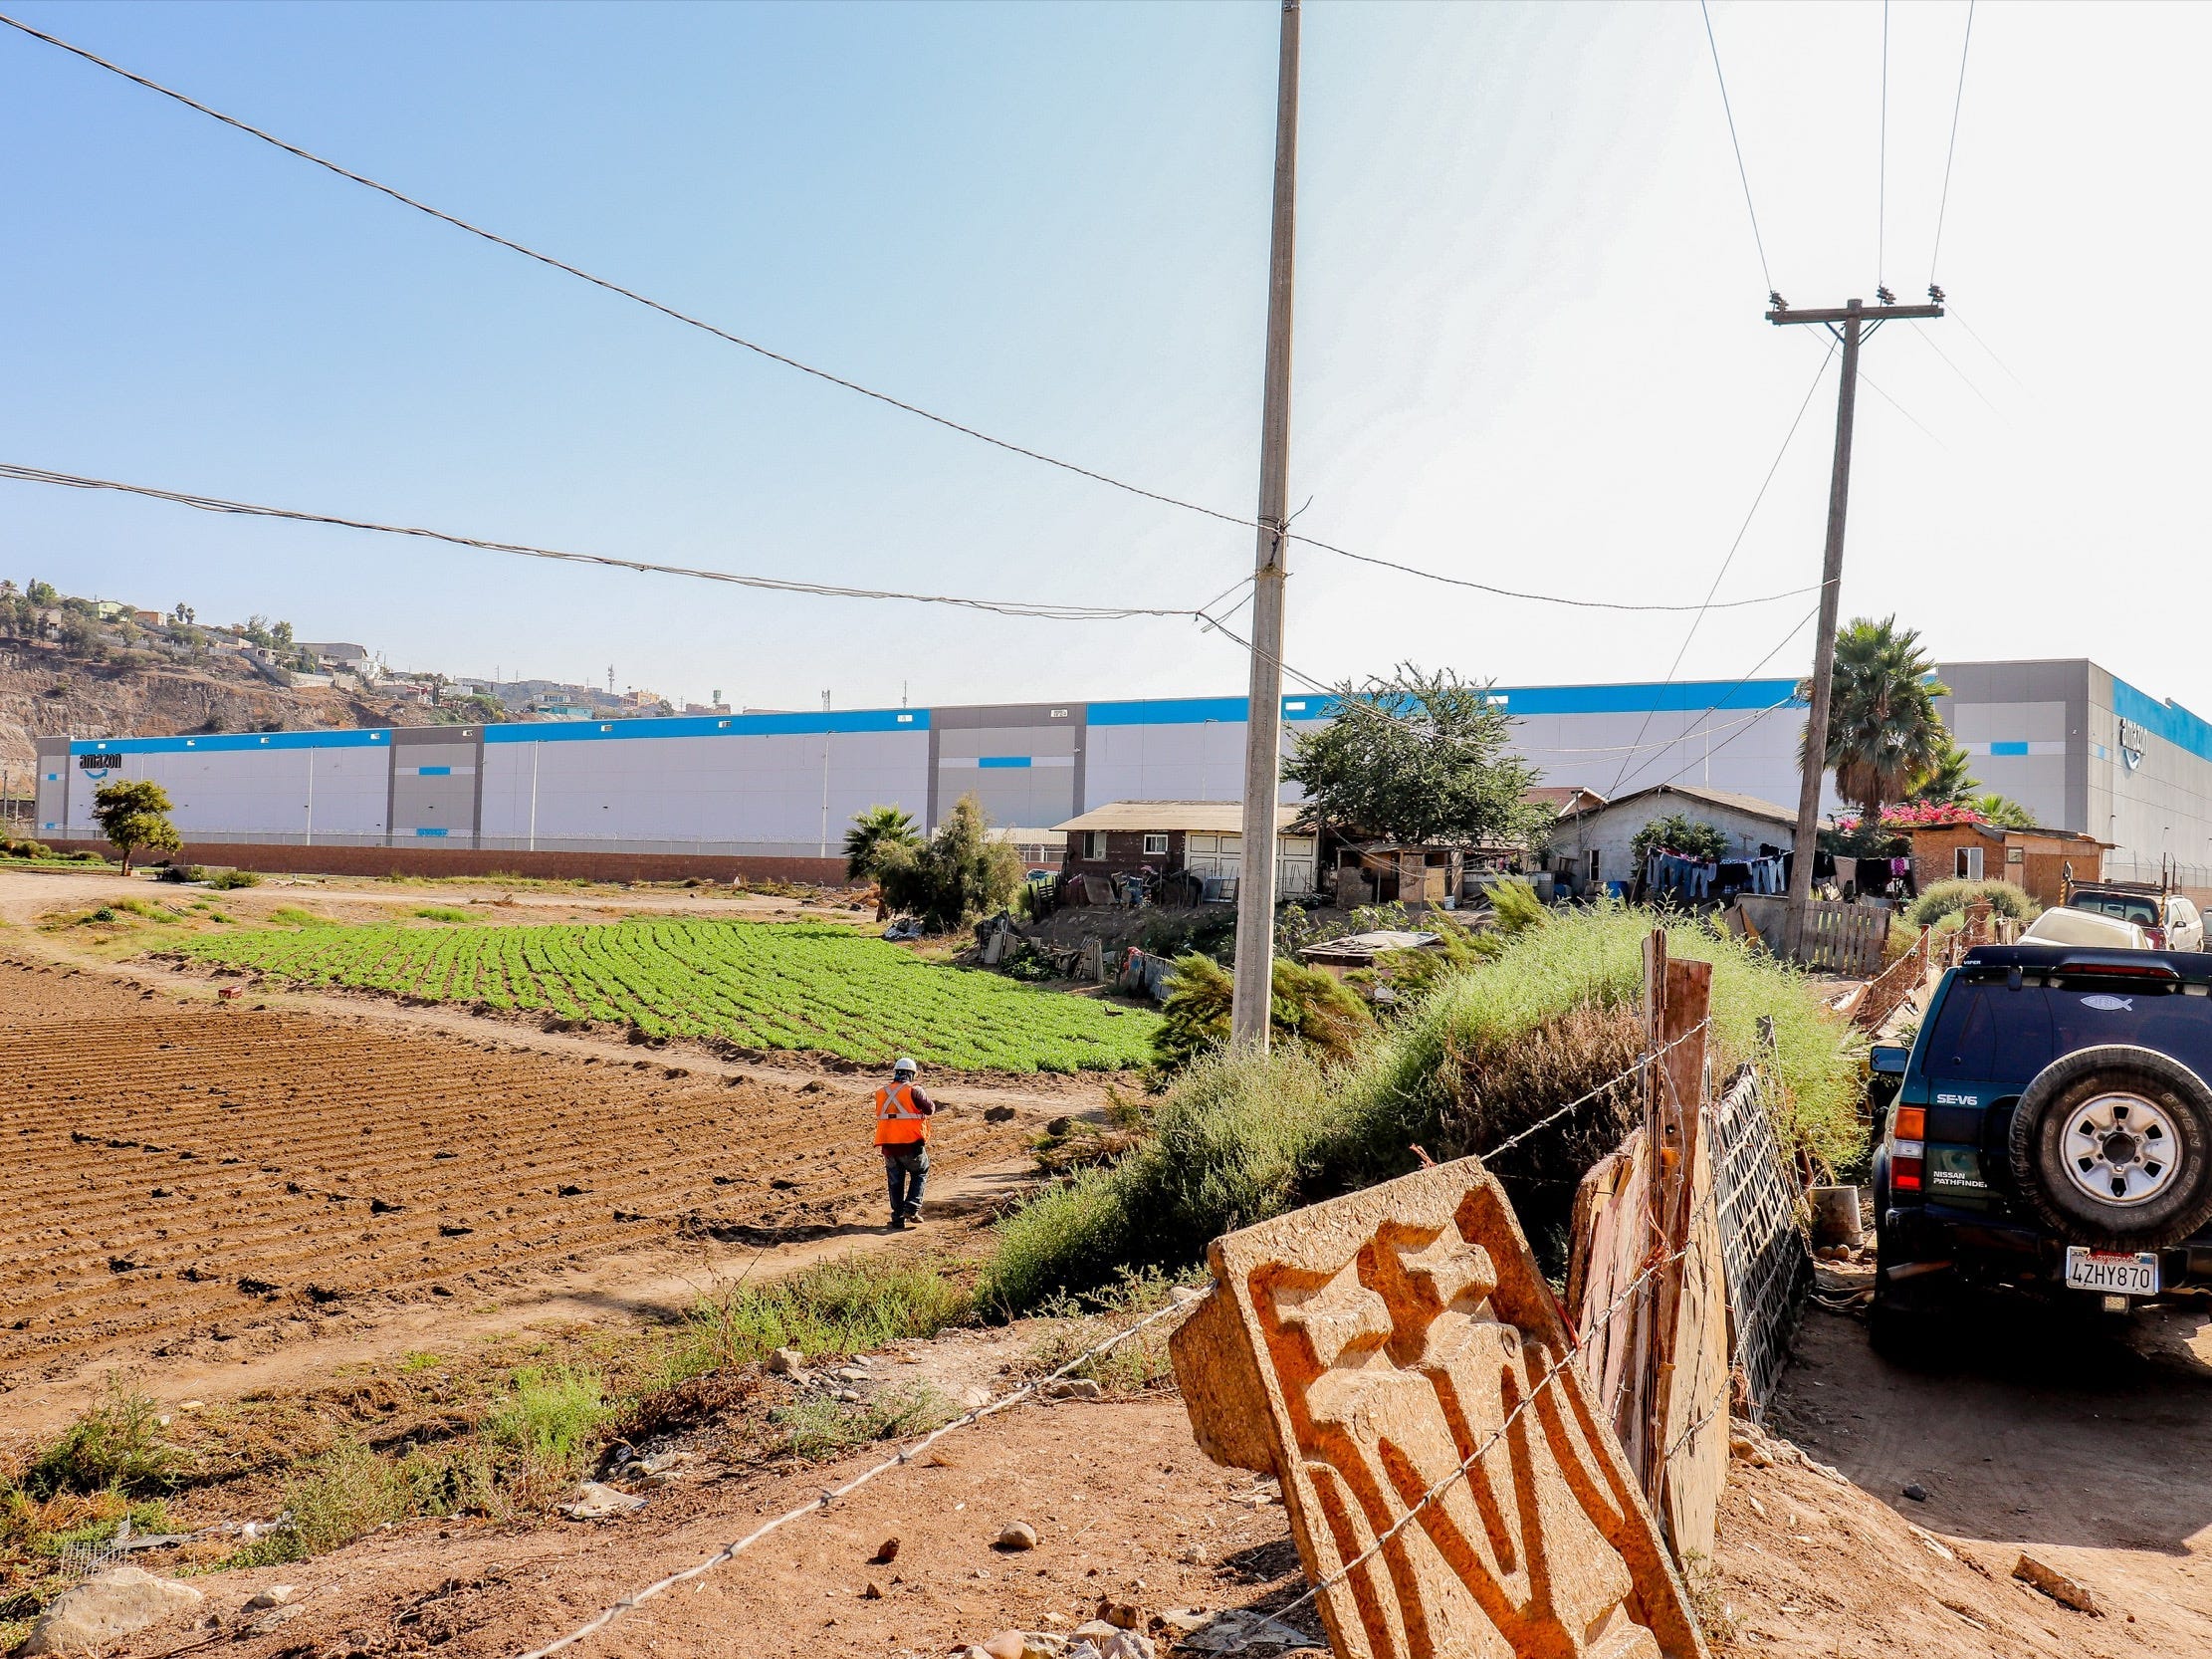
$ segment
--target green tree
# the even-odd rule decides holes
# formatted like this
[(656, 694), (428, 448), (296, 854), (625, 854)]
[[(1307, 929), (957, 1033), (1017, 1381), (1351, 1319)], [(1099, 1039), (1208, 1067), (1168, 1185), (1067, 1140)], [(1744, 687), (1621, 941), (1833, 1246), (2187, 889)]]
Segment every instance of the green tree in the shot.
[(1648, 821), (1632, 839), (1632, 855), (1639, 867), (1654, 850), (1670, 850), (1709, 861), (1717, 861), (1727, 853), (1726, 835), (1713, 824), (1691, 819), (1680, 812)]
[[(1879, 622), (1858, 617), (1838, 635), (1825, 766), (1834, 772), (1838, 793), (1861, 808), (1864, 821), (1877, 824), (1885, 804), (1905, 800), (1914, 780), (1936, 769), (1948, 738), (1933, 704), (1937, 697), (1949, 695), (1949, 688), (1934, 679), (1934, 664), (1920, 648), (1917, 630), (1897, 628), (1893, 615)], [(1812, 694), (1809, 680), (1798, 687), (1801, 698)]]
[(1978, 786), (1971, 772), (1970, 757), (1962, 747), (1945, 734), (1936, 762), (1913, 783), (1908, 800), (1939, 805), (1964, 805), (1970, 803)]
[(961, 927), (972, 918), (1007, 907), (1024, 878), (1023, 866), (1014, 847), (987, 839), (989, 821), (975, 795), (964, 795), (928, 842), (887, 843), (880, 848), (873, 867), (884, 900), (891, 908), (916, 915), (932, 933)]
[(2035, 816), (2020, 804), (1998, 793), (1987, 793), (1976, 796), (1967, 804), (1988, 823), (1995, 827), (2011, 829), (2029, 829), (2038, 828)]
[(173, 852), (181, 846), (180, 836), (167, 816), (173, 806), (164, 788), (149, 779), (123, 780), (104, 784), (95, 793), (94, 816), (107, 839), (121, 853), (123, 874), (127, 874), (133, 854), (143, 848)]
[(877, 857), (893, 846), (917, 846), (923, 840), (911, 816), (896, 807), (877, 805), (855, 816), (845, 833), (843, 845), (847, 860), (847, 877), (855, 882), (875, 878)]
[(75, 613), (64, 614), (59, 625), (59, 641), (70, 654), (97, 657), (103, 654), (101, 638), (95, 626), (83, 616)]
[(52, 584), (40, 579), (32, 579), (25, 590), (26, 595), (32, 604), (42, 607), (52, 607), (60, 602), (62, 595)]
[(1334, 718), (1318, 731), (1298, 735), (1282, 777), (1303, 786), (1308, 798), (1302, 822), (1412, 844), (1524, 841), (1542, 833), (1552, 815), (1522, 799), (1542, 774), (1509, 752), (1511, 719), (1488, 695), (1489, 682), (1463, 681), (1450, 669), (1428, 672), (1404, 663), (1388, 677), (1371, 676), (1364, 684), (1347, 683), (1336, 690)]

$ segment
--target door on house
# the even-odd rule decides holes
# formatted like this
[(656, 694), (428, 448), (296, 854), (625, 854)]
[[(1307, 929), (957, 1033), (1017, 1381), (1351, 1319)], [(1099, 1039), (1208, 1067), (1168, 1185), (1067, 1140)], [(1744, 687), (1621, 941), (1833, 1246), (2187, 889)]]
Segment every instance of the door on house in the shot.
[(1240, 837), (1233, 833), (1215, 833), (1205, 834), (1193, 832), (1186, 836), (1186, 866), (1201, 877), (1233, 876), (1236, 872)]
[(1304, 837), (1278, 837), (1277, 854), (1277, 895), (1303, 895), (1316, 891), (1316, 842)]

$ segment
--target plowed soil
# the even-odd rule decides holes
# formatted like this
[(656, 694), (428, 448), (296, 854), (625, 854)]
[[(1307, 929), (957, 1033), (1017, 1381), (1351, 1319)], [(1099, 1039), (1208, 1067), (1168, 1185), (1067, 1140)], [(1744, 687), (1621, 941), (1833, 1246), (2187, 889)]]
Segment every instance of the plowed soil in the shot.
[[(880, 1161), (870, 1145), (869, 1078), (782, 1077), (608, 1045), (549, 1052), (488, 1034), (437, 1031), (314, 1011), (188, 1002), (91, 970), (0, 959), (0, 1394), (117, 1366), (159, 1372), (249, 1356), (418, 1304), (465, 1313), (521, 1285), (580, 1274), (613, 1256), (740, 1260), (762, 1246), (881, 1231)], [(1030, 1123), (990, 1121), (957, 1103), (935, 1132), (933, 1187), (1018, 1161)]]

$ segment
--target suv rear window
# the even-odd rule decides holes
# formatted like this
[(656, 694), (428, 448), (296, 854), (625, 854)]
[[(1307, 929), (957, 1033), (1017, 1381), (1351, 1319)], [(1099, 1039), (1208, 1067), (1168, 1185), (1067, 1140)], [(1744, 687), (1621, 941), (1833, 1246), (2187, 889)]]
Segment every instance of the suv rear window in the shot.
[(2034, 979), (2013, 990), (2003, 976), (1969, 981), (1962, 972), (1946, 995), (1923, 1052), (1922, 1070), (1928, 1079), (2015, 1092), (2053, 1060), (2078, 1049), (2115, 1043), (2144, 1047), (2166, 1054), (2212, 1081), (2212, 997), (2184, 994), (2179, 984), (2103, 976), (2074, 976), (2046, 985)]
[(2132, 895), (2096, 892), (2078, 892), (2069, 901), (2070, 907), (2091, 911), (2145, 927), (2160, 926), (2159, 909), (2156, 900)]

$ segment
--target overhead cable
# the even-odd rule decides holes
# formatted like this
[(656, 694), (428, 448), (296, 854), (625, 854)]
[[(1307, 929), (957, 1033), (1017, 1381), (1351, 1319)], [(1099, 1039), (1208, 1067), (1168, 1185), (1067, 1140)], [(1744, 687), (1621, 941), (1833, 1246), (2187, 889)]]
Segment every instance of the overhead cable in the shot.
[[(797, 358), (434, 206), (193, 99), (187, 95), (12, 17), (0, 13), (0, 22), (277, 148), (439, 221), (782, 365), (888, 405), (1006, 452), (1028, 458), (1142, 498), (1245, 529), (1257, 528), (1256, 520), (1154, 490), (1002, 438)], [(1689, 610), (1688, 604), (1643, 604), (1531, 592), (1450, 577), (1292, 533), (1286, 538), (1324, 551), (1447, 585), (1471, 589), (1503, 597), (1582, 608), (1636, 611)], [(1779, 594), (1731, 602), (1752, 605), (1792, 594)]]
[[(1799, 429), (1837, 349), (1833, 339), (1764, 477), (1707, 593), (1705, 606), (1700, 606), (1670, 664), (1662, 683), (1671, 683), (1704, 617), (1707, 608), (1717, 608), (1711, 601), (1732, 563), (1769, 488)], [(1653, 711), (1647, 710), (1635, 743), (1640, 746), (1650, 725)], [(1618, 790), (1621, 777), (1617, 774), (1613, 789)], [(1623, 755), (1624, 771), (1629, 756)]]
[(201, 103), (184, 94), (2, 13), (0, 22), (273, 146), (439, 221), (647, 308), (673, 320), (785, 366), (901, 410), (987, 444), (1141, 497), (1250, 529), (1255, 521), (1152, 490), (994, 435), (782, 353), (450, 213)]
[[(1685, 743), (1697, 735), (1699, 724), (1728, 704), (1730, 699), (1762, 671), (1820, 612), (1817, 605), (1797, 621), (1768, 652), (1704, 710), (1681, 736), (1654, 747), (1659, 750)], [(1618, 798), (1618, 790), (1647, 772), (1654, 762), (1648, 760), (1617, 781), (1614, 798)], [(1706, 760), (1752, 728), (1746, 725), (1701, 758)], [(1787, 706), (1796, 699), (1794, 686), (1792, 695), (1762, 711), (1771, 712)]]
[(1059, 620), (1110, 620), (1137, 617), (1194, 617), (1201, 613), (1190, 607), (1063, 604), (1040, 600), (998, 599), (833, 585), (686, 567), (469, 537), (443, 531), (240, 502), (0, 462), (0, 479), (130, 495), (216, 513), (322, 525), (428, 540), (454, 546), (557, 562), (598, 566), (719, 583), (772, 592), (948, 605), (1008, 615)]
[(1503, 597), (1541, 601), (1571, 607), (1640, 612), (1681, 612), (1744, 607), (1770, 603), (1814, 591), (1807, 587), (1728, 601), (1646, 603), (1574, 598), (1516, 591), (1412, 566), (1297, 535), (1286, 538), (1352, 560), (1397, 571), (1441, 584), (1474, 590)]
[(1729, 132), (1764, 281), (1771, 294), (1774, 286), (1757, 218), (1747, 171), (1732, 112), (1706, 0), (1698, 0)]
[(1937, 218), (1929, 268), (1929, 283), (1934, 285), (1955, 150), (1974, 11), (1975, 0), (1969, 0), (1962, 44), (1958, 78)]

